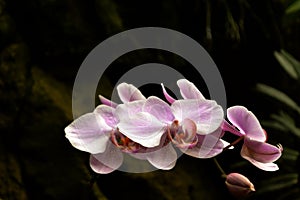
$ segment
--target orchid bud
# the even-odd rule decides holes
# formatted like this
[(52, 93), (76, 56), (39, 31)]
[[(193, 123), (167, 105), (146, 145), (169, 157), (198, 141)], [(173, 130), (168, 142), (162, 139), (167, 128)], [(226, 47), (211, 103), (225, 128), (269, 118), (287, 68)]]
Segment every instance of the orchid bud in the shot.
[(245, 197), (251, 192), (255, 191), (254, 185), (253, 185), (247, 177), (238, 173), (231, 173), (226, 176), (226, 180), (225, 183), (230, 193), (237, 198), (241, 198)]

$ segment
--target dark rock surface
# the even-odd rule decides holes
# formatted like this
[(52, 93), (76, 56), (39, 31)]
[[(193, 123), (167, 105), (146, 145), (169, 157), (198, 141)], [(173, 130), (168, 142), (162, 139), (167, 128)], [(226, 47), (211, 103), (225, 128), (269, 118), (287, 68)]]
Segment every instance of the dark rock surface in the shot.
[[(221, 71), (228, 89), (228, 105), (245, 103), (251, 109), (268, 109), (263, 105), (253, 105), (259, 100), (254, 99), (250, 89), (257, 81), (265, 80), (270, 83), (274, 78), (282, 76), (282, 72), (269, 66), (277, 64), (273, 57), (273, 51), (283, 47), (284, 42), (300, 56), (299, 33), (299, 21), (295, 24), (290, 25), (288, 30), (280, 35), (282, 30), (278, 22), (284, 12), (282, 8), (285, 1), (254, 1), (250, 4), (246, 1), (215, 1), (210, 4), (212, 13), (207, 13), (208, 1), (200, 1), (194, 0), (189, 2), (168, 0), (162, 1), (152, 1), (90, 0), (86, 1), (76, 0), (0, 0), (0, 171), (0, 200), (63, 199), (150, 199), (182, 200), (205, 199), (226, 199), (230, 198), (218, 170), (211, 160), (200, 160), (185, 156), (180, 157), (175, 168), (169, 171), (158, 171), (141, 174), (131, 174), (117, 171), (107, 175), (96, 175), (89, 167), (89, 155), (72, 147), (65, 137), (64, 128), (73, 120), (71, 102), (72, 85), (82, 61), (93, 48), (106, 38), (127, 29), (146, 26), (156, 26), (170, 28), (181, 31), (203, 44), (210, 52)], [(190, 77), (194, 77), (193, 72), (184, 70), (186, 66), (166, 52), (155, 52), (150, 50), (143, 52), (136, 52), (138, 56), (128, 55), (117, 60), (102, 78), (99, 84), (99, 93), (109, 97), (114, 84), (124, 70), (136, 65), (151, 61), (175, 64)], [(213, 38), (207, 38), (207, 25), (211, 25)], [(228, 153), (224, 160), (231, 162), (233, 154)], [(206, 17), (212, 15), (211, 24), (207, 24)], [(295, 43), (287, 42), (289, 38), (294, 38)], [(226, 21), (232, 13), (232, 21)], [(260, 181), (252, 170), (253, 177)]]

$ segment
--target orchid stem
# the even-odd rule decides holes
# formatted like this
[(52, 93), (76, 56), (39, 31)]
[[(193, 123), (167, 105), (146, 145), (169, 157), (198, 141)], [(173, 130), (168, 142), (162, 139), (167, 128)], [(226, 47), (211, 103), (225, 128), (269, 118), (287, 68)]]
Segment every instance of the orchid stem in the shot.
[(224, 148), (223, 147), (223, 151), (226, 150), (235, 145), (239, 142), (244, 139), (244, 136), (239, 137), (237, 140), (234, 141)]
[(221, 176), (225, 178), (226, 178), (227, 175), (219, 163), (216, 158), (213, 158), (214, 162), (221, 173)]

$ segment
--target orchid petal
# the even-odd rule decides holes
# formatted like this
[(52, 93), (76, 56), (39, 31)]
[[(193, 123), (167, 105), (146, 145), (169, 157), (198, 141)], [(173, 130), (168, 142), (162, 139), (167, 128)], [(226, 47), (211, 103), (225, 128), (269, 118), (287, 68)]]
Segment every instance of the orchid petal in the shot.
[(117, 86), (117, 88), (118, 94), (122, 102), (125, 103), (138, 100), (144, 100), (146, 99), (140, 91), (140, 90), (136, 88), (136, 87), (131, 84), (123, 83), (122, 83)]
[(165, 123), (170, 123), (174, 120), (174, 116), (172, 113), (170, 106), (165, 102), (157, 97), (151, 96), (146, 100), (144, 105), (142, 109), (143, 111), (149, 113), (154, 116), (159, 120)]
[(127, 120), (138, 113), (142, 111), (142, 108), (145, 102), (145, 100), (137, 100), (139, 101), (135, 101), (123, 104), (118, 105), (116, 109), (115, 113), (120, 121)]
[(264, 163), (257, 161), (250, 157), (243, 155), (242, 156), (243, 158), (247, 160), (255, 166), (260, 169), (267, 171), (274, 171), (279, 170), (279, 168), (277, 164), (271, 162), (269, 163)]
[(245, 138), (244, 140), (244, 144), (241, 151), (241, 155), (243, 156), (250, 157), (258, 162), (267, 163), (273, 162), (279, 159), (282, 153), (282, 147), (279, 147), (279, 148), (270, 144), (253, 140), (252, 140), (249, 138)]
[(211, 133), (216, 130), (220, 126), (223, 121), (223, 117), (224, 115), (223, 110), (221, 106), (217, 105), (215, 101), (209, 100), (187, 99), (189, 100), (178, 100), (174, 102), (171, 106), (171, 108), (175, 117), (178, 121), (182, 121), (182, 120), (187, 118), (192, 120), (196, 123), (197, 127), (197, 133), (203, 135)]
[(162, 82), (161, 84), (163, 91), (163, 93), (167, 101), (171, 104), (176, 101), (175, 99), (168, 94)]
[(180, 92), (183, 98), (186, 99), (195, 99), (204, 100), (205, 98), (202, 94), (196, 87), (194, 84), (185, 79), (181, 79), (177, 81), (177, 84), (180, 90)]
[(116, 170), (105, 165), (98, 160), (92, 155), (90, 155), (90, 166), (94, 172), (101, 174), (107, 174), (112, 172)]
[(160, 149), (168, 142), (169, 142), (167, 137), (169, 137), (166, 134), (162, 135), (162, 136), (160, 140), (160, 144), (157, 146), (149, 148), (142, 148), (137, 151), (137, 152), (129, 154), (131, 156), (137, 159), (143, 160), (147, 160), (148, 155)]
[(118, 120), (115, 115), (115, 108), (107, 106), (108, 105), (99, 105), (94, 111), (94, 113), (102, 117), (105, 121), (107, 125), (113, 128), (115, 128), (117, 123), (118, 123)]
[(246, 134), (246, 136), (256, 140), (262, 142), (266, 141), (266, 135), (259, 122), (255, 115), (244, 107), (242, 106), (234, 106), (227, 109), (227, 116), (230, 122), (239, 129), (242, 133)]
[(197, 135), (198, 138), (198, 142), (195, 147), (189, 149), (183, 150), (185, 149), (181, 149), (185, 154), (198, 158), (210, 158), (215, 156), (221, 153), (226, 146), (230, 144), (229, 143), (219, 138), (223, 135), (222, 130), (218, 129), (216, 131), (210, 134), (206, 135)]
[(138, 151), (140, 152), (130, 153), (129, 155), (137, 159), (142, 160), (147, 160), (147, 157), (148, 153), (146, 151), (142, 152)]
[(225, 120), (224, 120), (221, 126), (223, 130), (223, 131), (227, 131), (241, 137), (242, 136), (246, 135), (243, 133), (242, 133), (233, 126), (230, 124)]
[(105, 152), (97, 154), (92, 154), (90, 157), (90, 165), (93, 170), (98, 173), (102, 174), (106, 174), (111, 172), (117, 169), (122, 165), (123, 161), (123, 156), (121, 151), (114, 145), (110, 142), (109, 141), (106, 149)]
[(102, 104), (115, 108), (116, 108), (118, 104), (112, 101), (111, 101), (103, 96), (101, 95), (99, 95), (99, 98)]
[(221, 141), (218, 141), (216, 145), (212, 148), (202, 147), (196, 145), (196, 146), (190, 149), (184, 150), (181, 149), (183, 153), (184, 153), (190, 156), (197, 158), (211, 158), (216, 156), (221, 153), (222, 153), (224, 147), (224, 141), (220, 140)]
[(129, 138), (133, 141), (138, 143), (145, 147), (154, 147), (158, 145), (159, 145), (161, 137), (165, 131), (165, 125), (155, 118), (155, 117), (148, 113), (142, 112), (140, 112), (130, 118), (125, 119), (121, 121), (118, 125), (119, 131)]
[(155, 167), (159, 169), (167, 170), (171, 169), (175, 166), (177, 158), (177, 154), (171, 143), (168, 144), (158, 149), (158, 150), (147, 153), (147, 160)]
[(80, 150), (88, 152), (94, 154), (104, 152), (106, 148), (106, 144), (109, 138), (109, 135), (111, 131), (110, 127), (106, 125), (105, 121), (100, 117), (93, 113), (88, 113), (84, 115), (73, 121), (70, 125), (65, 128), (66, 137), (74, 147)]

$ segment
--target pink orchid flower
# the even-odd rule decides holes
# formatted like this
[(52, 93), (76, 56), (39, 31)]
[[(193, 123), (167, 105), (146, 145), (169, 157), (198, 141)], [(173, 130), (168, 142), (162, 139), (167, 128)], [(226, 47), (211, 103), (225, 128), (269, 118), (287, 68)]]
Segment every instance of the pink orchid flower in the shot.
[[(116, 107), (116, 113), (119, 123), (117, 124), (118, 130), (128, 138), (144, 147), (130, 155), (142, 159), (147, 159), (151, 164), (160, 169), (169, 169), (174, 166), (177, 158), (176, 152), (168, 140), (162, 141), (163, 136), (168, 133), (170, 139), (179, 147), (185, 150), (190, 154), (194, 156), (207, 158), (216, 154), (207, 147), (210, 151), (205, 150), (204, 140), (207, 143), (212, 143), (207, 141), (216, 139), (215, 135), (206, 139), (204, 136), (213, 132), (219, 127), (223, 120), (223, 109), (214, 101), (202, 99), (196, 99), (178, 100), (173, 102), (171, 106), (157, 97), (152, 96), (144, 100), (129, 101)], [(217, 148), (221, 149), (219, 144), (215, 141), (213, 145)], [(200, 148), (200, 143), (202, 150), (200, 155), (199, 152), (195, 152), (196, 149)], [(198, 146), (192, 149), (196, 144), (198, 144)]]
[(169, 105), (158, 98), (154, 97), (145, 98), (137, 88), (130, 84), (123, 83), (117, 86), (118, 95), (123, 103), (119, 105), (102, 96), (98, 96), (103, 104), (97, 107), (93, 113), (89, 113), (82, 116), (77, 119), (67, 127), (65, 128), (66, 136), (74, 147), (92, 154), (90, 157), (90, 166), (95, 172), (103, 174), (109, 173), (120, 167), (123, 161), (123, 157), (122, 152), (128, 153), (137, 158), (141, 159), (143, 158), (147, 160), (154, 166), (160, 169), (170, 169), (174, 167), (177, 159), (177, 155), (175, 150), (170, 143), (167, 142), (163, 136), (166, 131), (166, 124), (171, 122), (173, 118)]
[(262, 128), (258, 120), (255, 115), (246, 108), (242, 106), (234, 106), (227, 109), (227, 116), (232, 125), (226, 122), (223, 123), (223, 130), (228, 131), (241, 137), (244, 137), (244, 143), (241, 150), (241, 156), (250, 162), (257, 167), (263, 170), (268, 171), (275, 171), (279, 169), (277, 165), (274, 162), (279, 159), (282, 153), (283, 149), (281, 145), (276, 146), (266, 143), (266, 132)]
[[(72, 145), (80, 150), (91, 153), (90, 162), (91, 167), (95, 172), (105, 174), (113, 171), (120, 167), (123, 161), (123, 156), (122, 152), (128, 153), (134, 157), (147, 160), (155, 167), (161, 169), (170, 169), (174, 167), (177, 159), (177, 155), (170, 140), (183, 150), (184, 148), (188, 154), (197, 157), (211, 157), (220, 151), (215, 149), (221, 149), (223, 143), (219, 143), (219, 135), (222, 130), (218, 129), (223, 119), (223, 109), (214, 101), (202, 99), (187, 99), (174, 101), (171, 106), (159, 98), (152, 96), (146, 99), (138, 89), (130, 84), (122, 83), (117, 88), (118, 94), (123, 104), (117, 104), (101, 96), (100, 99), (103, 104), (99, 106), (91, 113), (86, 114), (73, 121), (69, 126), (65, 128), (66, 136)], [(178, 84), (184, 97), (187, 95), (193, 95), (194, 90), (188, 91), (191, 84), (187, 81), (179, 81)], [(213, 132), (210, 137), (204, 137)], [(214, 152), (210, 149), (214, 147)], [(201, 152), (197, 149), (202, 149)]]
[[(88, 113), (73, 121), (70, 125), (65, 128), (66, 137), (75, 148), (91, 153), (90, 160), (90, 166), (95, 172), (103, 174), (109, 173), (120, 167), (123, 161), (122, 151), (133, 151), (140, 146), (140, 145), (123, 136), (119, 131), (117, 125), (119, 122), (115, 112), (117, 104), (101, 96), (99, 97), (103, 104), (98, 106), (92, 113)], [(146, 99), (137, 88), (132, 85), (124, 83), (119, 85), (117, 89), (120, 99), (125, 103), (137, 100), (144, 100)], [(118, 142), (115, 142), (116, 138), (120, 138), (124, 138)]]
[(120, 132), (121, 132), (127, 137), (131, 140), (137, 143), (142, 145), (142, 148), (131, 154), (135, 158), (148, 160), (153, 166), (159, 169), (170, 169), (174, 167), (177, 159), (177, 154), (171, 143), (167, 140), (166, 135), (168, 124), (171, 124), (174, 119), (170, 106), (162, 100), (154, 96), (150, 96), (145, 100), (138, 100), (118, 105), (116, 109), (116, 114), (120, 121), (117, 126)]
[[(129, 102), (117, 106), (116, 113), (120, 121), (117, 126), (121, 132), (133, 141), (140, 144), (148, 149), (135, 152), (132, 156), (137, 156), (141, 159), (143, 158), (148, 160), (151, 164), (160, 169), (169, 169), (174, 166), (177, 158), (177, 154), (169, 141), (161, 141), (161, 139), (167, 132), (169, 137), (176, 146), (187, 151), (189, 155), (205, 157), (211, 157), (213, 151), (205, 151), (205, 144), (203, 146), (204, 136), (210, 133), (220, 126), (222, 122), (223, 112), (221, 107), (217, 105), (214, 101), (193, 99), (187, 100), (177, 100), (170, 106), (162, 100), (156, 97), (151, 96), (145, 100)], [(199, 148), (203, 148), (200, 154), (194, 150)], [(217, 138), (214, 136), (205, 139), (208, 140)], [(200, 146), (195, 147), (195, 145), (202, 145)], [(162, 146), (159, 144), (166, 144)]]
[[(189, 100), (179, 100), (175, 102), (170, 106), (167, 103), (156, 97), (149, 97), (147, 100), (130, 102), (126, 104), (119, 105), (116, 110), (117, 115), (119, 115), (120, 121), (118, 125), (120, 131), (130, 139), (149, 148), (145, 152), (141, 151), (136, 152), (133, 156), (145, 157), (151, 164), (160, 169), (169, 169), (173, 167), (177, 158), (176, 153), (171, 143), (159, 149), (155, 148), (159, 143), (162, 137), (167, 131), (168, 135), (175, 145), (180, 148), (188, 154), (193, 156), (206, 158), (211, 157), (221, 152), (215, 149), (223, 149), (223, 145), (218, 144), (215, 140), (219, 140), (217, 131), (209, 137), (204, 137), (212, 131), (209, 123), (214, 120), (214, 114), (219, 122), (218, 127), (222, 122), (223, 118), (218, 115), (223, 114), (221, 109), (214, 101), (204, 100), (204, 101), (195, 99)], [(150, 135), (148, 137), (140, 138), (144, 134)], [(213, 143), (213, 151), (208, 144), (210, 144)], [(197, 127), (197, 124), (201, 124), (202, 125)], [(201, 134), (197, 134), (198, 130)], [(201, 148), (201, 152), (197, 150)], [(152, 162), (154, 158), (156, 162)]]
[[(165, 136), (167, 124), (172, 122), (173, 118), (169, 105), (157, 97), (152, 96), (146, 99), (139, 91), (138, 93), (136, 88), (132, 86), (128, 89), (127, 84), (123, 83), (118, 86), (119, 95), (124, 104), (118, 105), (100, 96), (100, 100), (107, 105), (111, 105), (116, 108), (116, 114), (120, 121), (117, 125), (119, 130), (126, 139), (141, 145), (139, 148), (129, 154), (130, 155), (138, 159), (147, 160), (156, 168), (166, 170), (171, 169), (175, 166), (177, 158), (177, 154), (172, 145)], [(115, 140), (113, 140), (116, 145)]]
[(223, 148), (229, 144), (221, 138), (224, 132), (220, 127), (223, 121), (223, 112), (222, 107), (218, 105), (215, 101), (210, 100), (206, 100), (199, 90), (195, 86), (194, 84), (185, 79), (181, 79), (176, 81), (183, 99), (179, 100), (176, 100), (169, 95), (162, 84), (163, 92), (166, 99), (171, 104), (171, 108), (175, 118), (176, 119), (170, 127), (170, 133), (173, 143), (178, 147), (186, 154), (198, 158), (208, 158), (216, 156), (223, 151)]

